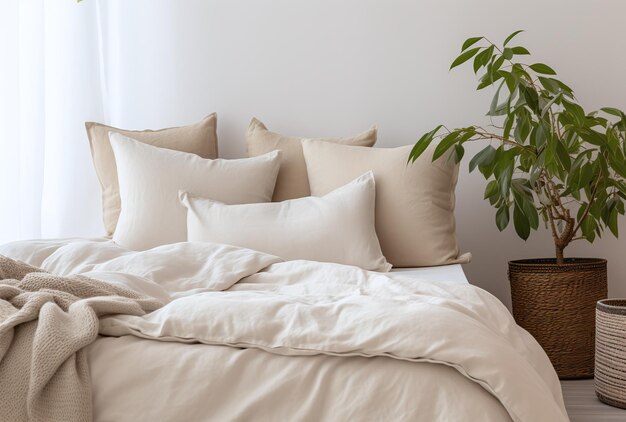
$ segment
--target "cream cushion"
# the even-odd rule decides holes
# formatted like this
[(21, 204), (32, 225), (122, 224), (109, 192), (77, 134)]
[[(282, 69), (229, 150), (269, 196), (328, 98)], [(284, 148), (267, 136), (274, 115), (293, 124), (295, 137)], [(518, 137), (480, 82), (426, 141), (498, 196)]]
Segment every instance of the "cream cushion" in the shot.
[(204, 159), (195, 154), (187, 153), (151, 146), (112, 132), (110, 136), (117, 166), (121, 204), (122, 208), (113, 240), (123, 247), (134, 250), (145, 250), (161, 245), (179, 242), (187, 240), (186, 225), (186, 212), (179, 202), (178, 191), (183, 190), (231, 204), (243, 203), (266, 202), (270, 201), (279, 167), (280, 152), (276, 151), (258, 157), (236, 160), (212, 159)]
[(116, 132), (141, 142), (158, 147), (181, 151), (196, 154), (203, 158), (217, 158), (216, 114), (212, 113), (201, 121), (193, 125), (155, 130), (144, 130), (138, 131), (124, 130), (93, 122), (86, 122), (85, 124), (90, 144), (93, 161), (97, 175), (101, 185), (102, 195), (103, 222), (107, 235), (113, 235), (120, 213), (120, 201), (116, 163), (109, 139), (109, 132)]
[(287, 260), (310, 260), (358, 266), (366, 270), (387, 271), (391, 268), (382, 254), (374, 227), (375, 185), (373, 174), (369, 172), (322, 197), (308, 197), (275, 203), (228, 205), (209, 199), (201, 198), (182, 191), (180, 195), (181, 202), (187, 209), (187, 228), (189, 241), (205, 241), (243, 247), (275, 255)]
[[(264, 124), (253, 117), (246, 134), (248, 157), (261, 155), (273, 150), (278, 150), (282, 151), (280, 169), (274, 194), (273, 201), (280, 201), (308, 196), (310, 195), (309, 185), (305, 163), (302, 151), (302, 137), (286, 136), (269, 131)], [(375, 143), (377, 135), (376, 126), (360, 134), (350, 137), (316, 138), (316, 140), (343, 144), (372, 147)]]
[(455, 234), (454, 208), (458, 166), (446, 157), (431, 163), (432, 152), (423, 154), (415, 163), (406, 165), (412, 146), (393, 148), (366, 148), (307, 140), (302, 143), (312, 194), (318, 196), (324, 195), (364, 172), (372, 170), (376, 180), (376, 229), (383, 253), (389, 262), (396, 267), (434, 266), (468, 261), (468, 256), (458, 257), (459, 251)]

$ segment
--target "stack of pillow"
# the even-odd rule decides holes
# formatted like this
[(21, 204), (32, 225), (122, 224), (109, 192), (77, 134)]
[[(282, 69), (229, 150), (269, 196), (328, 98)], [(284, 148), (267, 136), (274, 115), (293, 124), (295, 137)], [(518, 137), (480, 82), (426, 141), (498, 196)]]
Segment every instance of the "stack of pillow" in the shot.
[(261, 251), (289, 260), (303, 259), (351, 265), (374, 271), (387, 271), (392, 267), (408, 267), (431, 266), (462, 262), (455, 237), (454, 196), (458, 166), (444, 157), (432, 164), (428, 153), (411, 165), (406, 165), (411, 146), (396, 148), (371, 148), (376, 142), (377, 131), (375, 127), (353, 137), (309, 139), (285, 136), (269, 131), (259, 120), (253, 119), (246, 134), (249, 159), (217, 159), (216, 115), (212, 114), (195, 125), (151, 131), (127, 131), (95, 123), (86, 124), (96, 171), (102, 187), (103, 218), (106, 231), (119, 245), (132, 250), (146, 250), (160, 245), (186, 241), (204, 241), (229, 244)]

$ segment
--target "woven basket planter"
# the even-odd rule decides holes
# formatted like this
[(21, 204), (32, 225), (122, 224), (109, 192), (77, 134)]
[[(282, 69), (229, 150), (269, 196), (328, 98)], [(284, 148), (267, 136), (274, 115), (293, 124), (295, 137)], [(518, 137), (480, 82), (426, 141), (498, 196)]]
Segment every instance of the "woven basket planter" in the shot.
[(513, 316), (518, 324), (532, 334), (546, 352), (560, 379), (592, 378), (594, 371), (595, 328), (595, 312), (596, 302), (607, 297), (607, 263), (605, 259), (570, 258), (563, 264), (557, 265), (554, 259), (528, 259), (509, 262), (509, 277), (511, 288)]
[(599, 301), (596, 306), (596, 329), (595, 384), (596, 394), (600, 400), (610, 405), (626, 409), (626, 299), (608, 299)]

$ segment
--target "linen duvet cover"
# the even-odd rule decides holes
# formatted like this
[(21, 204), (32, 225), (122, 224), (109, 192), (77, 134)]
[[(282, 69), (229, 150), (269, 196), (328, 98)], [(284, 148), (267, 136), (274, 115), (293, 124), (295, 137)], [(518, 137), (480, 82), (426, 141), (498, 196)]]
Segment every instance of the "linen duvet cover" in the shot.
[(127, 251), (108, 240), (17, 241), (0, 247), (0, 254), (61, 275), (78, 274), (128, 289), (166, 304), (144, 316), (118, 315), (100, 318), (98, 339), (87, 347), (95, 421), (142, 420), (379, 420), (556, 421), (567, 420), (558, 379), (545, 353), (530, 335), (516, 325), (507, 309), (492, 295), (468, 284), (435, 282), (366, 271), (351, 266), (305, 261), (283, 262), (280, 258), (246, 249), (217, 244), (188, 242), (163, 246), (142, 252)]

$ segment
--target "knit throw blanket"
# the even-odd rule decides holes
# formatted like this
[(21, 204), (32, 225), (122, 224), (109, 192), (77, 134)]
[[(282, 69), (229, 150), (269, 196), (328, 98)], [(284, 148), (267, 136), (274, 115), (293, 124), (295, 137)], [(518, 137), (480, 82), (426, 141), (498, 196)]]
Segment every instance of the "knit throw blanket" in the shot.
[(50, 274), (40, 269), (0, 256), (0, 421), (92, 421), (91, 390), (88, 365), (83, 348), (97, 340), (100, 316), (115, 314), (143, 315), (164, 305), (151, 298), (144, 297), (128, 289), (81, 276), (60, 277)]

